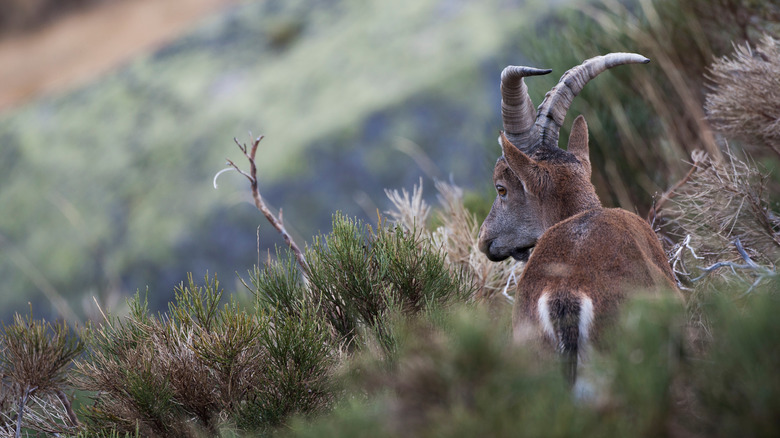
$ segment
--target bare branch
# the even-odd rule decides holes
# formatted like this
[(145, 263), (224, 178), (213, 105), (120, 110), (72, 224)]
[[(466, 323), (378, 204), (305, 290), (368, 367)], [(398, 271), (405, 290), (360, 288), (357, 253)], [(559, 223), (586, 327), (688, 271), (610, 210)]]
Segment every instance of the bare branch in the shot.
[(262, 197), (258, 188), (257, 169), (255, 157), (259, 144), (264, 137), (262, 135), (252, 140), (250, 148), (245, 144), (240, 143), (236, 138), (233, 139), (249, 162), (250, 166), (249, 172), (242, 171), (232, 160), (227, 160), (227, 164), (247, 178), (250, 182), (253, 199), (256, 207), (282, 236), (285, 242), (292, 251), (302, 271), (304, 283), (308, 283), (307, 273), (308, 271), (308, 265), (302, 252), (285, 228), (282, 221), (281, 208), (278, 217), (273, 214), (267, 206)]
[(733, 270), (750, 270), (756, 272), (756, 277), (751, 285), (741, 296), (747, 295), (763, 280), (769, 277), (777, 275), (776, 270), (755, 263), (749, 256), (745, 250), (739, 238), (735, 238), (734, 244), (738, 252), (746, 263), (742, 264), (726, 261), (716, 263), (706, 268), (702, 268), (703, 274), (691, 280), (695, 282), (704, 278), (712, 272), (723, 267), (728, 267)]
[(38, 388), (34, 387), (30, 388), (29, 385), (25, 390), (21, 397), (19, 401), (19, 407), (17, 417), (16, 433), (15, 437), (17, 438), (21, 437), (21, 432), (23, 420), (24, 413), (24, 409), (28, 399), (33, 392)]
[(61, 389), (55, 392), (57, 397), (60, 400), (66, 412), (71, 424), (76, 427), (79, 427), (80, 424), (77, 416), (73, 410), (71, 402), (67, 396)]
[(227, 160), (227, 164), (233, 169), (237, 171), (242, 175), (247, 178), (250, 182), (250, 183), (255, 184), (256, 182), (255, 178), (249, 174), (241, 170), (233, 161), (229, 160)]

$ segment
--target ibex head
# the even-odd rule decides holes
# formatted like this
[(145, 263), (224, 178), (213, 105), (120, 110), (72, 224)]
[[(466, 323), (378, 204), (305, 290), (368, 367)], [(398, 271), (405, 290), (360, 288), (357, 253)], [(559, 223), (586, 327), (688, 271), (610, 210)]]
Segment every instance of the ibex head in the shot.
[(524, 67), (508, 66), (502, 73), (501, 79), (503, 131), (499, 139), (503, 154), (496, 163), (493, 177), (497, 195), (490, 212), (480, 228), (479, 247), (491, 261), (499, 261), (511, 257), (526, 261), (537, 240), (549, 227), (580, 212), (599, 207), (600, 202), (590, 181), (591, 169), (589, 158), (587, 125), (582, 115), (575, 120), (569, 140), (567, 152), (558, 147), (559, 131), (573, 98), (580, 92), (586, 83), (608, 68), (629, 63), (645, 63), (650, 61), (641, 55), (625, 53), (614, 53), (592, 58), (566, 72), (555, 87), (547, 94), (537, 115), (522, 77), (545, 74), (551, 71)]

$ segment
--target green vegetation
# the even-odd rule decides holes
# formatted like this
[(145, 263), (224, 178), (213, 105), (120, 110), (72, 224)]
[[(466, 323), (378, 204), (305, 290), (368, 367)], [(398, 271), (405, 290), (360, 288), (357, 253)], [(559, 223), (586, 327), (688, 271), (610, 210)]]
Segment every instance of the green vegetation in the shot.
[[(462, 304), (399, 318), (388, 318), (385, 323), (394, 340), (394, 352), (374, 348), (373, 335), (356, 338), (348, 355), (325, 315), (301, 297), (292, 316), (281, 305), (270, 311), (265, 303), (247, 313), (231, 303), (218, 307), (219, 284), (207, 278), (203, 288), (191, 283), (180, 288), (167, 316), (149, 316), (140, 297), (131, 300), (132, 313), (122, 321), (111, 318), (85, 336), (89, 351), (70, 372), (70, 385), (83, 389), (100, 388), (78, 413), (88, 436), (257, 436), (363, 436), (368, 429), (377, 436), (458, 436), (485, 433), (495, 436), (512, 436), (520, 429), (533, 436), (647, 436), (682, 435), (731, 436), (738, 430), (753, 436), (772, 436), (777, 433), (779, 379), (775, 374), (780, 358), (773, 346), (780, 331), (775, 315), (780, 309), (777, 280), (740, 299), (727, 288), (708, 287), (710, 294), (700, 302), (709, 321), (707, 340), (692, 344), (690, 332), (700, 330), (688, 322), (682, 308), (675, 302), (639, 299), (627, 304), (614, 332), (613, 347), (594, 356), (585, 374), (593, 386), (585, 399), (573, 398), (554, 358), (528, 348), (510, 347), (508, 308), (490, 310), (484, 306)], [(2, 406), (5, 429), (9, 428), (18, 399), (10, 391)], [(259, 277), (261, 288), (272, 287), (274, 268)], [(59, 405), (30, 405), (54, 418)], [(42, 430), (40, 424), (24, 422), (25, 431)], [(23, 333), (28, 324), (20, 318), (13, 329)], [(60, 426), (60, 434), (75, 435), (75, 429)], [(30, 395), (35, 402), (43, 391)]]
[(128, 433), (139, 431), (142, 436), (190, 436), (198, 430), (214, 433), (227, 428), (255, 429), (277, 425), (287, 415), (298, 412), (308, 412), (324, 405), (330, 396), (326, 388), (332, 357), (326, 342), (328, 335), (315, 315), (303, 312), (300, 319), (283, 318), (276, 310), (246, 310), (233, 300), (221, 305), (223, 292), (216, 278), (206, 278), (204, 286), (198, 286), (190, 276), (187, 285), (180, 285), (166, 315), (149, 315), (146, 300), (138, 295), (130, 301), (131, 313), (125, 320), (111, 316), (102, 325), (88, 329), (90, 353), (76, 363), (72, 382), (75, 387), (94, 392), (93, 401), (83, 409), (87, 431), (97, 434), (113, 431)]
[(780, 327), (771, 315), (780, 305), (775, 292), (779, 286), (775, 283), (750, 298), (735, 302), (733, 294), (713, 294), (705, 303), (713, 320), (712, 339), (702, 351), (692, 351), (684, 340), (687, 329), (681, 310), (675, 303), (642, 300), (629, 303), (618, 326), (620, 340), (613, 349), (595, 359), (590, 371), (599, 395), (590, 401), (573, 399), (554, 360), (539, 357), (531, 351), (507, 347), (509, 335), (505, 324), (497, 325), (494, 318), (472, 307), (431, 321), (407, 323), (398, 358), (389, 366), (383, 362), (365, 366), (348, 375), (362, 390), (345, 399), (333, 413), (314, 422), (296, 422), (291, 436), (363, 436), (368, 429), (375, 436), (516, 436), (520, 431), (526, 436), (731, 436), (738, 432), (753, 436), (771, 436), (778, 431), (773, 419), (780, 411), (776, 401), (780, 382), (773, 370), (780, 364), (774, 341)]
[(471, 279), (460, 272), (451, 272), (446, 264), (444, 254), (428, 240), (422, 240), (414, 230), (406, 231), (400, 226), (390, 229), (380, 224), (375, 231), (351, 220), (335, 216), (331, 235), (321, 239), (316, 239), (308, 252), (309, 268), (308, 276), (311, 289), (328, 321), (338, 334), (340, 340), (348, 346), (352, 345), (361, 327), (367, 327), (383, 348), (392, 352), (394, 348), (394, 340), (389, 326), (393, 313), (414, 314), (444, 306), (451, 302), (464, 300), (471, 296)]
[[(274, 261), (250, 275), (254, 302), (244, 306), (232, 298), (225, 300), (217, 278), (206, 277), (204, 285), (198, 286), (191, 276), (175, 290), (175, 299), (164, 314), (151, 315), (146, 298), (138, 294), (129, 302), (130, 314), (123, 318), (108, 315), (101, 324), (85, 327), (79, 341), (69, 336), (65, 324), (54, 326), (52, 335), (47, 336), (48, 323), (17, 317), (14, 325), (4, 328), (2, 365), (3, 381), (2, 427), (8, 429), (19, 415), (19, 406), (34, 405), (49, 392), (61, 393), (65, 385), (90, 393), (91, 402), (82, 402), (83, 429), (92, 435), (137, 433), (141, 436), (187, 436), (244, 431), (262, 432), (282, 425), (291, 415), (320, 413), (340, 393), (332, 378), (337, 361), (347, 351), (364, 351), (375, 344), (392, 356), (397, 341), (392, 322), (402, 317), (434, 312), (470, 298), (471, 280), (458, 272), (451, 272), (441, 252), (415, 234), (381, 224), (375, 229), (336, 215), (331, 234), (319, 237), (306, 253), (311, 269), (308, 288), (289, 257)], [(23, 419), (24, 429), (45, 431), (55, 427)], [(80, 421), (74, 420), (57, 429), (66, 434), (76, 432)], [(87, 353), (76, 360), (66, 385), (64, 377), (67, 367), (86, 345)], [(51, 405), (51, 417), (55, 419), (59, 405)]]

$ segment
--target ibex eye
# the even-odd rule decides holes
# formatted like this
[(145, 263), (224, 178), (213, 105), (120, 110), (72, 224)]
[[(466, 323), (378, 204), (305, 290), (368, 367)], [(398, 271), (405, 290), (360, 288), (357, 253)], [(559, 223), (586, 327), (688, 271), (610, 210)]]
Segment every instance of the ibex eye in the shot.
[(497, 185), (496, 188), (498, 195), (503, 197), (504, 196), (506, 195), (507, 191), (503, 186)]

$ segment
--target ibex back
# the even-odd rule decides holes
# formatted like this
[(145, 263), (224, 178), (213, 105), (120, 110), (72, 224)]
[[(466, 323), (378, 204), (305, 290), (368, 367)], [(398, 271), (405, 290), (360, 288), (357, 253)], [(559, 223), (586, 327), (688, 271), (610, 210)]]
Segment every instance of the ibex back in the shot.
[(646, 58), (636, 54), (615, 53), (590, 59), (566, 72), (540, 105), (537, 116), (522, 77), (549, 73), (549, 70), (510, 66), (503, 71), (501, 79), (503, 131), (499, 139), (503, 152), (496, 164), (493, 175), (497, 196), (490, 212), (481, 227), (479, 239), (480, 250), (491, 260), (500, 261), (509, 257), (528, 262), (518, 283), (513, 318), (514, 337), (517, 341), (530, 337), (543, 340), (563, 355), (566, 376), (572, 385), (576, 379), (578, 361), (614, 317), (621, 302), (634, 291), (651, 291), (679, 295), (674, 277), (662, 247), (648, 223), (636, 215), (625, 210), (603, 208), (591, 182), (587, 124), (581, 115), (573, 123), (567, 150), (557, 148), (559, 131), (572, 100), (590, 79), (609, 68), (623, 64), (649, 62)]

